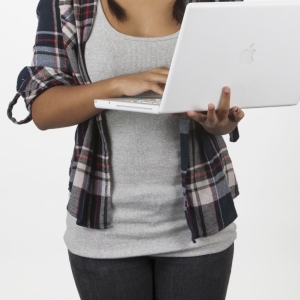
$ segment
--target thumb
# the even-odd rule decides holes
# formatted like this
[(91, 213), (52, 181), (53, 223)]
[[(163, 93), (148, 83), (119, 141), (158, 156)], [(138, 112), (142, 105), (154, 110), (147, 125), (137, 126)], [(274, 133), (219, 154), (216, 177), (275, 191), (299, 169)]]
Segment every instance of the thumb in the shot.
[(236, 106), (232, 108), (230, 112), (229, 117), (232, 121), (238, 122), (242, 120), (245, 115), (245, 113), (238, 107)]

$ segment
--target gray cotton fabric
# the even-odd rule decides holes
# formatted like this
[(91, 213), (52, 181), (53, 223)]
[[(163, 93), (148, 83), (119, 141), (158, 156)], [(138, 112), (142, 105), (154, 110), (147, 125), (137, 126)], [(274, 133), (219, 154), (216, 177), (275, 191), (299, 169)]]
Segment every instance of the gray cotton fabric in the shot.
[[(236, 225), (233, 223), (213, 236), (197, 239), (195, 244), (191, 239), (191, 233), (187, 225), (184, 213), (183, 194), (180, 175), (180, 149), (179, 120), (168, 115), (156, 115), (119, 111), (106, 111), (107, 124), (110, 137), (112, 175), (113, 227), (106, 230), (99, 230), (78, 226), (74, 217), (67, 213), (67, 229), (64, 236), (65, 243), (71, 252), (81, 256), (93, 258), (120, 258), (147, 255), (176, 257), (195, 256), (216, 253), (224, 250), (232, 244), (236, 238)], [(148, 38), (132, 37), (116, 31), (108, 22), (99, 4), (98, 11), (90, 38), (87, 43), (85, 52), (86, 64), (89, 75), (92, 82), (106, 79), (127, 73), (136, 73), (160, 66), (170, 66), (171, 60), (179, 32), (165, 37)], [(165, 175), (159, 173), (163, 169)]]

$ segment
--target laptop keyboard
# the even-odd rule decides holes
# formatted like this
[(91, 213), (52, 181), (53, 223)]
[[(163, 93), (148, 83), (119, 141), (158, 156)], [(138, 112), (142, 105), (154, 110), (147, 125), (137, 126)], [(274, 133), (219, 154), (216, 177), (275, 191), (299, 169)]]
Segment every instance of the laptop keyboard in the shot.
[(129, 101), (132, 103), (145, 104), (156, 105), (160, 105), (161, 101), (161, 99), (149, 98), (148, 99), (146, 98), (142, 99), (138, 99)]

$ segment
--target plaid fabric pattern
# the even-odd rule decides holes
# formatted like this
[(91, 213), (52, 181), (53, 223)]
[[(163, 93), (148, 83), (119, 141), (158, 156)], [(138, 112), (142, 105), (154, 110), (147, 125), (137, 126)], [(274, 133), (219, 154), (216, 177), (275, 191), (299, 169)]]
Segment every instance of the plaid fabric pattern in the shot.
[[(40, 0), (37, 9), (37, 13), (39, 21), (34, 51), (32, 66), (26, 67), (20, 72), (17, 83), (17, 94), (10, 103), (8, 109), (8, 116), (15, 124), (24, 124), (31, 120), (31, 106), (34, 100), (47, 89), (59, 85), (71, 85), (90, 84), (83, 57), (85, 46), (90, 34), (97, 6), (98, 0)], [(229, 225), (237, 216), (233, 200), (239, 193), (231, 161), (224, 141), (222, 136), (215, 136), (206, 132), (201, 125), (193, 121), (180, 119), (181, 156), (182, 182), (187, 223), (191, 231), (193, 242), (197, 238), (214, 234)], [(69, 183), (70, 197), (67, 208), (71, 215), (77, 218), (77, 225), (97, 229), (106, 229), (112, 226), (111, 219), (111, 192), (109, 154), (107, 140), (108, 134), (105, 124), (105, 111), (98, 116), (78, 125), (76, 130), (74, 150), (70, 168), (70, 179)], [(23, 121), (17, 121), (12, 115), (12, 109), (21, 95), (24, 99), (29, 114)], [(230, 135), (230, 140), (234, 142), (239, 138), (237, 127)]]

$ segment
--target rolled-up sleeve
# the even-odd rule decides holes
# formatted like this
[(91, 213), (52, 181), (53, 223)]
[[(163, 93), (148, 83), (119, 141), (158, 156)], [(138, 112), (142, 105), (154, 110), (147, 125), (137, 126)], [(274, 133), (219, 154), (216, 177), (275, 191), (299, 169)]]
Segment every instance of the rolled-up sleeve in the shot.
[[(38, 24), (33, 52), (33, 57), (31, 66), (24, 67), (19, 74), (17, 81), (17, 93), (14, 98), (9, 104), (7, 113), (9, 118), (16, 124), (23, 124), (32, 120), (31, 115), (31, 107), (34, 100), (41, 94), (49, 88), (61, 85), (74, 85), (78, 84), (72, 70), (67, 54), (63, 37), (60, 19), (59, 0), (40, 0), (37, 9)], [(12, 115), (13, 107), (17, 102), (20, 97), (24, 97), (25, 105), (30, 114), (24, 119), (18, 122)]]

